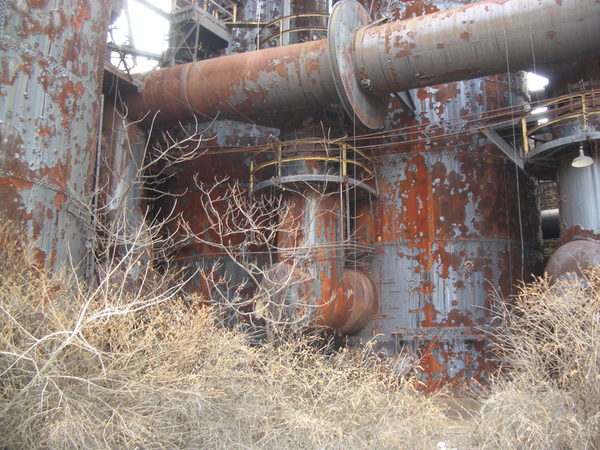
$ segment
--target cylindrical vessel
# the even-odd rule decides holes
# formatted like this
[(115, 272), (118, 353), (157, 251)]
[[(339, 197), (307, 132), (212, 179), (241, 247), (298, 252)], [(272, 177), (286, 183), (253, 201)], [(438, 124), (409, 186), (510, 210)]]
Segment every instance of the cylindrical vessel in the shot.
[(0, 46), (2, 58), (2, 71), (0, 77), (0, 143), (0, 185), (2, 189), (0, 208), (8, 218), (18, 223), (36, 243), (38, 261), (41, 266), (56, 268), (64, 264), (79, 265), (87, 251), (86, 244), (90, 238), (91, 223), (89, 205), (92, 188), (100, 112), (100, 89), (110, 5), (110, 1), (84, 0), (58, 0), (54, 2), (21, 2), (9, 0), (1, 18), (3, 25)]
[(387, 344), (397, 351), (411, 351), (423, 359), (424, 381), (430, 384), (463, 382), (472, 379), (485, 380), (492, 368), (485, 356), (485, 334), (481, 332), (493, 317), (495, 296), (516, 294), (520, 282), (529, 280), (530, 274), (543, 263), (536, 230), (540, 228), (536, 210), (536, 192), (534, 183), (525, 173), (516, 171), (513, 162), (489, 146), (485, 147), (413, 152), (388, 156), (381, 159), (378, 169), (380, 176), (381, 201), (376, 204), (374, 234), (381, 239), (380, 250), (372, 269), (378, 277), (379, 316), (369, 331), (372, 336), (380, 334), (393, 337)]
[[(494, 315), (495, 295), (507, 296), (516, 293), (520, 282), (529, 280), (530, 274), (540, 270), (543, 256), (540, 247), (540, 223), (535, 182), (481, 134), (470, 129), (470, 121), (492, 117), (496, 110), (524, 103), (526, 99), (525, 77), (520, 74), (501, 75), (411, 90), (406, 97), (415, 111), (412, 115), (405, 112), (409, 107), (394, 98), (384, 126), (389, 129), (403, 129), (408, 142), (379, 146), (374, 152), (379, 180), (380, 197), (373, 205), (373, 213), (364, 208), (358, 222), (357, 236), (368, 236), (379, 248), (371, 266), (379, 301), (379, 309), (375, 318), (358, 336), (365, 339), (378, 335), (380, 349), (395, 353), (408, 352), (418, 359), (423, 371), (421, 380), (429, 387), (445, 384), (469, 383), (472, 378), (484, 382), (495, 368), (487, 353), (488, 339), (484, 330)], [(431, 0), (420, 4), (430, 10), (444, 10), (448, 2)]]
[(341, 238), (341, 212), (338, 193), (319, 193), (312, 189), (307, 189), (299, 193), (289, 194), (288, 199), (290, 206), (282, 220), (284, 225), (278, 234), (280, 250), (280, 265), (277, 269), (280, 273), (278, 279), (291, 278), (286, 275), (293, 270), (290, 288), (286, 296), (278, 301), (284, 310), (285, 321), (304, 326), (324, 328), (342, 334), (351, 335), (361, 331), (368, 322), (377, 306), (376, 291), (367, 275), (359, 271), (346, 268)]
[(558, 173), (560, 196), (561, 228), (563, 243), (568, 243), (576, 237), (587, 237), (600, 241), (600, 159), (598, 153), (595, 151), (590, 153), (594, 160), (594, 164), (581, 168), (573, 167), (571, 163), (573, 159), (579, 153), (573, 152), (572, 157), (561, 158)]

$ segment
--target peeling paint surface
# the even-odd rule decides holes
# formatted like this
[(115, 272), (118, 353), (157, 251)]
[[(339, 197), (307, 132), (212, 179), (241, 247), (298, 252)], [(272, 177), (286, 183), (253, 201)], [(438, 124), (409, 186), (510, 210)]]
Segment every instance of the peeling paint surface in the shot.
[[(540, 224), (536, 186), (533, 180), (496, 149), (480, 134), (471, 130), (472, 122), (481, 121), (498, 109), (525, 104), (527, 97), (524, 75), (511, 73), (412, 89), (407, 93), (415, 106), (412, 114), (397, 98), (391, 97), (385, 128), (407, 130), (375, 150), (380, 196), (373, 204), (373, 215), (364, 206), (357, 224), (358, 234), (367, 242), (373, 241), (378, 248), (377, 256), (371, 262), (369, 273), (375, 281), (379, 303), (378, 314), (359, 336), (364, 340), (376, 337), (380, 351), (390, 354), (407, 353), (418, 359), (424, 370), (422, 380), (429, 389), (444, 384), (457, 385), (475, 380), (483, 383), (495, 368), (493, 357), (487, 350), (489, 342), (485, 331), (494, 315), (494, 295), (508, 296), (516, 293), (519, 282), (540, 273), (542, 265), (539, 230)], [(401, 17), (411, 14), (416, 2), (395, 2), (397, 9), (392, 14)], [(417, 2), (423, 8), (442, 11), (455, 6), (443, 1)]]
[(361, 331), (368, 322), (377, 306), (377, 295), (372, 282), (367, 275), (360, 271), (345, 267), (344, 252), (340, 245), (341, 239), (340, 232), (342, 219), (338, 193), (322, 194), (306, 189), (301, 195), (289, 193), (288, 200), (291, 206), (285, 217), (281, 218), (284, 228), (278, 232), (279, 245), (284, 249), (300, 256), (296, 262), (297, 280), (303, 280), (293, 286), (293, 293), (290, 299), (291, 310), (288, 314), (289, 318), (294, 321), (303, 318), (304, 323), (326, 328), (345, 335), (351, 335)]
[(3, 192), (0, 208), (27, 231), (28, 235), (37, 240), (37, 259), (41, 266), (56, 267), (71, 262), (77, 266), (86, 252), (90, 221), (86, 205), (91, 194), (100, 110), (100, 85), (110, 4), (97, 1), (77, 1), (37, 2), (21, 0), (8, 0), (3, 33), (0, 39), (2, 74), (0, 78), (0, 139), (2, 146), (0, 160), (0, 184)]
[[(196, 117), (201, 121), (217, 118), (236, 118), (251, 122), (255, 121), (257, 115), (281, 111), (296, 110), (310, 107), (327, 106), (338, 101), (329, 64), (326, 40), (317, 41), (221, 57), (152, 72), (145, 79), (142, 95), (135, 94), (126, 99), (131, 118), (143, 117), (150, 110), (150, 118), (159, 111), (155, 124), (159, 126), (178, 122), (193, 123)], [(144, 123), (149, 124), (149, 118)]]
[[(419, 2), (421, 6), (415, 8), (415, 1), (403, 6), (391, 16), (405, 17), (417, 13), (432, 13), (397, 22), (393, 22), (366, 30), (355, 44), (355, 60), (359, 62), (362, 80), (368, 79), (373, 92), (393, 92), (445, 82), (501, 73), (534, 66), (536, 60), (549, 62), (567, 60), (577, 56), (583, 57), (595, 53), (593, 41), (600, 38), (600, 30), (595, 22), (600, 10), (600, 4), (591, 2), (568, 2), (560, 3), (550, 0), (476, 2)], [(447, 6), (455, 6), (456, 3), (464, 3), (459, 7), (447, 11)], [(590, 36), (582, 41), (581, 36)]]
[[(393, 337), (391, 347), (419, 354), (430, 384), (459, 382), (475, 378), (483, 382), (491, 368), (486, 361), (483, 329), (494, 315), (494, 294), (508, 296), (516, 293), (519, 282), (540, 271), (543, 255), (539, 247), (539, 220), (536, 214), (537, 195), (534, 183), (522, 172), (517, 179), (513, 164), (505, 156), (494, 153), (489, 146), (480, 149), (400, 153), (381, 158), (379, 169), (381, 197), (374, 205), (374, 224), (364, 223), (363, 227), (373, 227), (374, 234), (380, 242), (378, 255), (371, 265), (371, 273), (376, 279), (380, 308), (368, 334)], [(521, 215), (518, 211), (517, 185), (521, 200)]]

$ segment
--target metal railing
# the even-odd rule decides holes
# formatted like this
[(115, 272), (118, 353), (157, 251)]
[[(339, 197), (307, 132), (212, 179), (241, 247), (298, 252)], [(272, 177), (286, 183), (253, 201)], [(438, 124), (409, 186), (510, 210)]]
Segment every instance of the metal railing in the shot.
[[(327, 13), (308, 13), (304, 14), (291, 15), (279, 18), (261, 26), (261, 36), (266, 36), (259, 39), (259, 48), (264, 48), (275, 42), (277, 46), (282, 46), (282, 40), (285, 35), (298, 34), (303, 32), (308, 33), (316, 33), (321, 38), (326, 35), (329, 16)], [(307, 24), (296, 23), (303, 21), (307, 22)]]
[(230, 0), (174, 0), (172, 10), (174, 15), (176, 15), (178, 11), (190, 7), (196, 7), (205, 11), (223, 23), (235, 23), (237, 20), (237, 4)]
[[(590, 90), (567, 94), (563, 96), (555, 98), (537, 105), (521, 118), (521, 130), (523, 134), (523, 151), (526, 156), (530, 149), (530, 139), (540, 140), (534, 137), (544, 132), (550, 132), (556, 125), (574, 123), (579, 123), (584, 133), (588, 133), (589, 117), (593, 115), (600, 115), (600, 96), (597, 96), (593, 85)], [(533, 116), (538, 116), (542, 119), (546, 119), (543, 122), (531, 127), (526, 123), (532, 121)], [(546, 111), (540, 112), (540, 108), (546, 108)]]
[[(274, 144), (253, 154), (250, 163), (250, 192), (254, 192), (258, 182), (273, 178), (280, 179), (284, 176), (285, 166), (295, 162), (309, 162), (322, 165), (320, 175), (326, 176), (339, 175), (341, 180), (355, 179), (359, 183), (375, 179), (375, 165), (374, 160), (358, 149), (345, 142), (330, 142), (314, 139), (305, 139), (307, 140), (290, 141), (278, 144)], [(293, 152), (301, 154), (290, 156), (285, 155)], [(316, 153), (323, 153), (323, 155), (313, 155)], [(335, 169), (339, 173), (331, 173)], [(305, 149), (310, 146), (314, 147), (311, 149)], [(300, 149), (294, 148), (301, 145)], [(261, 158), (264, 162), (258, 162)]]

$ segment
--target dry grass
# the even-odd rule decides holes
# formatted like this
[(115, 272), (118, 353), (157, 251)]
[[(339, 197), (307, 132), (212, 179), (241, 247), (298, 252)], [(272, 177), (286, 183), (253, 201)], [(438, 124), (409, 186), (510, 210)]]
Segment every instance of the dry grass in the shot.
[(474, 440), (479, 448), (504, 449), (595, 449), (600, 447), (600, 269), (595, 269), (583, 281), (574, 279), (549, 286), (545, 279), (525, 288), (513, 307), (507, 303), (503, 304), (498, 331), (498, 347), (500, 358), (506, 369), (492, 384), (477, 419), (479, 428)]
[(333, 449), (372, 448), (436, 448), (439, 413), (431, 400), (414, 391), (411, 381), (397, 375), (404, 369), (378, 359), (369, 348), (335, 351), (309, 337), (292, 337), (260, 346), (252, 346), (246, 330), (220, 328), (213, 312), (198, 306), (198, 299), (183, 296), (166, 285), (145, 296), (106, 286), (94, 289), (83, 286), (73, 275), (50, 278), (30, 264), (26, 247), (6, 223), (0, 221), (0, 384), (0, 434), (3, 448), (87, 448), (198, 448), (275, 448), (282, 449), (313, 448)]
[(513, 307), (506, 303), (499, 317), (498, 350), (505, 369), (484, 393), (480, 413), (471, 419), (472, 402), (465, 410), (460, 401), (417, 393), (410, 375), (416, 368), (404, 360), (380, 360), (369, 347), (335, 351), (316, 336), (285, 335), (257, 347), (245, 328), (221, 328), (218, 313), (200, 305), (198, 298), (179, 293), (179, 285), (166, 278), (154, 281), (151, 295), (148, 288), (135, 292), (116, 285), (110, 276), (92, 290), (70, 274), (51, 278), (31, 264), (30, 249), (8, 223), (0, 221), (0, 447), (8, 449), (35, 448), (154, 448), (351, 449), (355, 448), (434, 449), (438, 448), (535, 449), (591, 449), (600, 447), (600, 269), (588, 275), (586, 283), (570, 282), (550, 287), (543, 281), (525, 288)]

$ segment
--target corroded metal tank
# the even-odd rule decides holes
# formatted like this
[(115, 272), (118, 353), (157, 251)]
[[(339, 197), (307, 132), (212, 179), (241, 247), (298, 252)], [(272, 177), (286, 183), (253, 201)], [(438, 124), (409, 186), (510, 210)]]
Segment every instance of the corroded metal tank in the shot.
[[(533, 180), (479, 133), (471, 129), (469, 123), (486, 117), (498, 109), (523, 104), (526, 100), (524, 76), (517, 74), (501, 75), (411, 90), (408, 95), (414, 109), (412, 116), (406, 112), (409, 105), (394, 98), (386, 122), (386, 129), (403, 129), (404, 136), (394, 143), (377, 146), (373, 155), (378, 163), (380, 198), (373, 206), (373, 217), (366, 210), (359, 222), (359, 235), (373, 241), (380, 248), (370, 270), (376, 280), (380, 308), (374, 321), (361, 334), (362, 338), (378, 337), (381, 351), (408, 353), (417, 358), (424, 371), (423, 380), (430, 387), (443, 383), (457, 384), (475, 379), (484, 381), (494, 366), (486, 350), (488, 343), (485, 331), (494, 315), (494, 296), (515, 294), (520, 283), (541, 270), (540, 227), (536, 185)], [(442, 10), (457, 2), (429, 1), (420, 3), (426, 11)], [(391, 12), (391, 16), (415, 13), (405, 2), (393, 2), (398, 9)]]
[(0, 80), (0, 185), (2, 189), (0, 209), (6, 217), (15, 221), (36, 241), (37, 253), (36, 258), (40, 265), (55, 269), (67, 262), (79, 266), (87, 251), (86, 245), (90, 238), (91, 221), (88, 207), (93, 187), (93, 178), (101, 104), (100, 89), (107, 29), (110, 15), (110, 1), (85, 0), (29, 1), (8, 0), (0, 20), (0, 54), (3, 62)]

